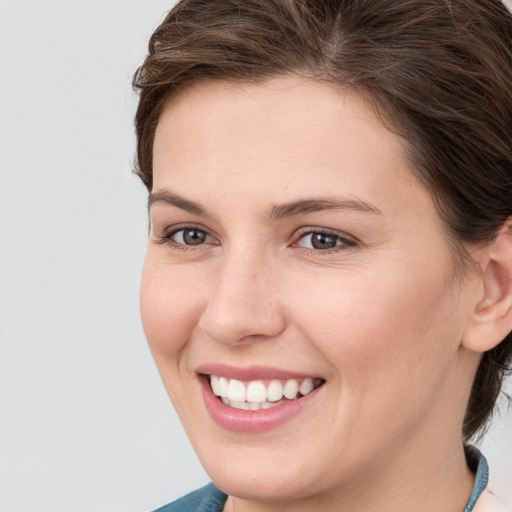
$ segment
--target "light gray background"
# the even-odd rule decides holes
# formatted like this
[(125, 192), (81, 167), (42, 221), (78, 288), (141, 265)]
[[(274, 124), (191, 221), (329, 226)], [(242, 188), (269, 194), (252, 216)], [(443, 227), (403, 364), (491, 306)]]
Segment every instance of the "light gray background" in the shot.
[[(151, 510), (208, 481), (196, 459), (159, 380), (144, 339), (138, 312), (138, 282), (146, 241), (145, 191), (130, 171), (134, 144), (132, 120), (136, 101), (130, 85), (131, 76), (145, 54), (148, 37), (171, 5), (173, 0), (0, 0), (0, 512), (142, 512)], [(494, 484), (512, 497), (512, 415), (506, 412), (483, 444), (492, 464)]]

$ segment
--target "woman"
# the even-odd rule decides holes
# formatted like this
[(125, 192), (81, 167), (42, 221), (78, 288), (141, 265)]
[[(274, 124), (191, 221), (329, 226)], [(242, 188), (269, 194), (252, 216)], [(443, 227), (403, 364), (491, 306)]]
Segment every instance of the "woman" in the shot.
[(497, 0), (184, 0), (173, 9), (151, 38), (148, 56), (134, 78), (141, 98), (137, 113), (138, 173), (148, 189), (151, 230), (141, 289), (141, 309), (145, 331), (161, 377), (193, 445), (213, 484), (161, 509), (215, 511), (510, 511), (487, 487), (486, 459), (466, 442), (484, 427), (492, 412), (512, 351), (512, 18)]

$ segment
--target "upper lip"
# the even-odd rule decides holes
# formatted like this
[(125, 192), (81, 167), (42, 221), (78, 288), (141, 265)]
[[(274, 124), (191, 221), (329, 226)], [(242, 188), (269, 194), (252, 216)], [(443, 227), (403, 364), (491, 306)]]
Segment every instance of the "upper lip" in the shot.
[(213, 375), (245, 381), (262, 380), (278, 380), (316, 378), (322, 378), (316, 375), (309, 374), (278, 368), (267, 366), (257, 366), (239, 367), (221, 363), (211, 363), (198, 366), (195, 372), (205, 375)]

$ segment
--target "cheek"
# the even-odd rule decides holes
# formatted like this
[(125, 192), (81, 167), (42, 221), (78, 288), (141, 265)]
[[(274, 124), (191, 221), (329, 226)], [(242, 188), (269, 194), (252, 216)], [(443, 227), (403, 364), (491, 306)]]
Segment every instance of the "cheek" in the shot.
[(156, 362), (158, 366), (162, 357), (171, 363), (179, 354), (180, 350), (186, 345), (197, 322), (200, 310), (200, 299), (195, 291), (194, 280), (184, 276), (167, 265), (157, 262), (149, 254), (145, 262), (142, 274), (140, 296), (140, 304), (142, 321), (147, 340)]
[(381, 410), (386, 402), (396, 402), (397, 396), (405, 394), (413, 401), (423, 393), (432, 393), (456, 357), (461, 328), (461, 323), (453, 297), (453, 289), (443, 272), (409, 272), (403, 271), (391, 272), (375, 272), (332, 275), (332, 279), (327, 279), (310, 284), (307, 300), (300, 301), (294, 298), (297, 313), (293, 316), (300, 319), (300, 328), (332, 365), (335, 376), (340, 379), (342, 394), (351, 396), (360, 403), (368, 401)]

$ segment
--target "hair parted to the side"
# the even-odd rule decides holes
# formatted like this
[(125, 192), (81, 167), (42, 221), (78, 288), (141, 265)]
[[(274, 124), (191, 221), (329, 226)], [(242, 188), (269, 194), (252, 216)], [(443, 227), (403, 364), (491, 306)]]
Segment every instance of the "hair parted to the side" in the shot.
[[(141, 93), (136, 118), (137, 150), (136, 172), (148, 188), (152, 190), (152, 154), (154, 134), (164, 102), (173, 92), (211, 80), (218, 79), (258, 83), (280, 75), (298, 75), (334, 85), (353, 88), (370, 98), (382, 115), (405, 140), (412, 170), (430, 191), (455, 248), (490, 241), (512, 212), (512, 16), (499, 0), (182, 0), (171, 11), (150, 39), (148, 56), (134, 76), (134, 87)], [(483, 355), (473, 386), (466, 412), (463, 437), (470, 438), (483, 428), (492, 414), (504, 377), (512, 362), (512, 333), (498, 346)]]

